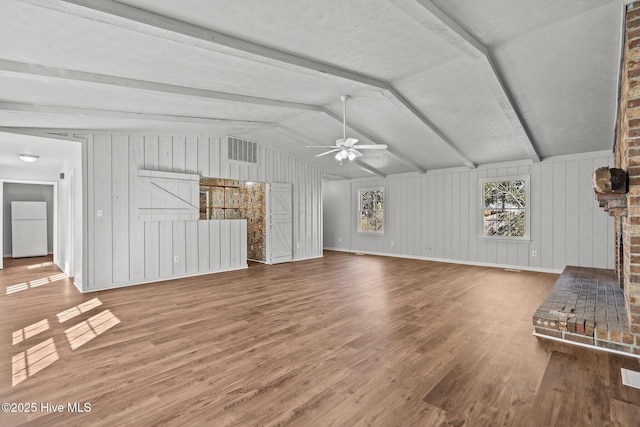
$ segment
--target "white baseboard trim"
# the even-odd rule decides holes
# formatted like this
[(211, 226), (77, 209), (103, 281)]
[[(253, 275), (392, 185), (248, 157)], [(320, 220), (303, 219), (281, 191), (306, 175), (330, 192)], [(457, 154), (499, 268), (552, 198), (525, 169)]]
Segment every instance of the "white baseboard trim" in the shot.
[(378, 252), (354, 250), (339, 248), (325, 247), (324, 250), (328, 250), (351, 253), (360, 253), (370, 255), (393, 257), (429, 261), (447, 263), (478, 266), (500, 268), (514, 270), (522, 270), (547, 273), (561, 274), (563, 270), (524, 266), (492, 263), (460, 260), (451, 259), (398, 254)]
[(192, 274), (188, 274), (176, 276), (157, 278), (143, 281), (139, 282), (128, 282), (113, 284), (108, 285), (110, 286), (93, 289), (84, 289), (80, 291), (83, 293), (88, 293), (112, 289), (141, 285), (146, 284), (187, 278), (207, 275), (240, 270), (247, 269), (249, 265), (245, 264), (244, 266), (222, 270), (217, 270), (204, 272), (200, 272)]
[[(323, 258), (323, 255), (319, 255), (321, 256), (314, 256), (299, 258), (292, 259), (291, 263), (292, 262), (294, 262), (306, 260), (321, 258)], [(271, 265), (265, 261), (251, 259), (246, 260), (249, 261)]]
[(312, 256), (300, 258), (293, 259), (293, 262), (308, 260), (322, 258), (325, 256), (323, 255), (316, 256), (318, 255), (314, 256)]
[(81, 281), (74, 277), (73, 280), (73, 285), (77, 288), (79, 292), (84, 293)]
[(70, 276), (70, 272), (61, 264), (57, 262), (55, 264), (65, 275)]

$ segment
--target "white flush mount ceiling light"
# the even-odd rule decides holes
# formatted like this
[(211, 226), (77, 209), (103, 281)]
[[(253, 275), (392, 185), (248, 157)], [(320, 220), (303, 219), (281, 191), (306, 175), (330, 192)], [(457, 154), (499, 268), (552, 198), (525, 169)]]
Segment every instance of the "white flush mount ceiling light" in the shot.
[(31, 163), (36, 162), (39, 158), (40, 156), (32, 154), (18, 154), (18, 157), (24, 162)]

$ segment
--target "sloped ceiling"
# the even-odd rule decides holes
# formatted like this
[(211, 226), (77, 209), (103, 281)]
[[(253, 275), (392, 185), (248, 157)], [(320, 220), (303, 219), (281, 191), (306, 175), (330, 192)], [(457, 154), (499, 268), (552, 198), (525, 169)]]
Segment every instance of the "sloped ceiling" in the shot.
[[(4, 0), (0, 20), (0, 126), (46, 133), (96, 131), (231, 135), (248, 138), (299, 157), (337, 176), (352, 178), (377, 173), (381, 175), (516, 160), (538, 161), (549, 156), (611, 149), (613, 144), (623, 4), (618, 0), (348, 0), (298, 1), (285, 0), (235, 1), (81, 0)], [(347, 135), (369, 144), (388, 144), (388, 151), (366, 151), (359, 165), (346, 161), (341, 165), (332, 156), (314, 157), (322, 151), (306, 145), (331, 145), (342, 136), (342, 94), (347, 94)], [(17, 148), (6, 135), (0, 142), (0, 161)]]

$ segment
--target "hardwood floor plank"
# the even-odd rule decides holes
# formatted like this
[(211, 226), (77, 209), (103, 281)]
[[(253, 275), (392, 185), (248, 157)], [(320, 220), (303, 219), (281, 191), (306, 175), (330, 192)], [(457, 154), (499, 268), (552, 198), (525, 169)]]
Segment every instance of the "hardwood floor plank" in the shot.
[[(91, 413), (0, 413), (0, 425), (63, 426), (112, 425), (321, 426), (440, 426), (519, 426), (568, 425), (626, 426), (638, 419), (640, 392), (620, 384), (620, 368), (640, 370), (637, 359), (573, 347), (532, 337), (530, 318), (555, 281), (557, 275), (391, 258), (326, 252), (324, 258), (272, 266), (253, 264), (249, 269), (85, 294), (80, 294), (48, 259), (7, 260), (0, 273), (0, 401), (4, 402), (91, 402)], [(29, 361), (29, 356), (48, 342), (57, 356)], [(19, 290), (7, 293), (7, 287), (27, 283)], [(27, 370), (11, 362), (15, 359), (26, 361)]]

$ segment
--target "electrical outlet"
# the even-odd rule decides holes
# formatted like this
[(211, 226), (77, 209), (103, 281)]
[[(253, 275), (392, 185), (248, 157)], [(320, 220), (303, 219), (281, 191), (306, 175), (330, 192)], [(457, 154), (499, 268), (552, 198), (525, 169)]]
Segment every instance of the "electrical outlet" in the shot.
[(538, 253), (537, 254), (537, 250), (532, 250), (531, 252), (531, 256), (533, 257), (537, 257)]
[(340, 237), (338, 237), (338, 242), (342, 242), (342, 238)]
[(296, 248), (299, 249), (300, 247), (299, 241), (296, 245)]
[(179, 263), (179, 256), (175, 256), (174, 259), (174, 263)]
[(390, 243), (393, 248), (395, 245), (395, 241), (391, 241)]
[(97, 210), (97, 217), (102, 217), (103, 215), (103, 211), (101, 210)]

